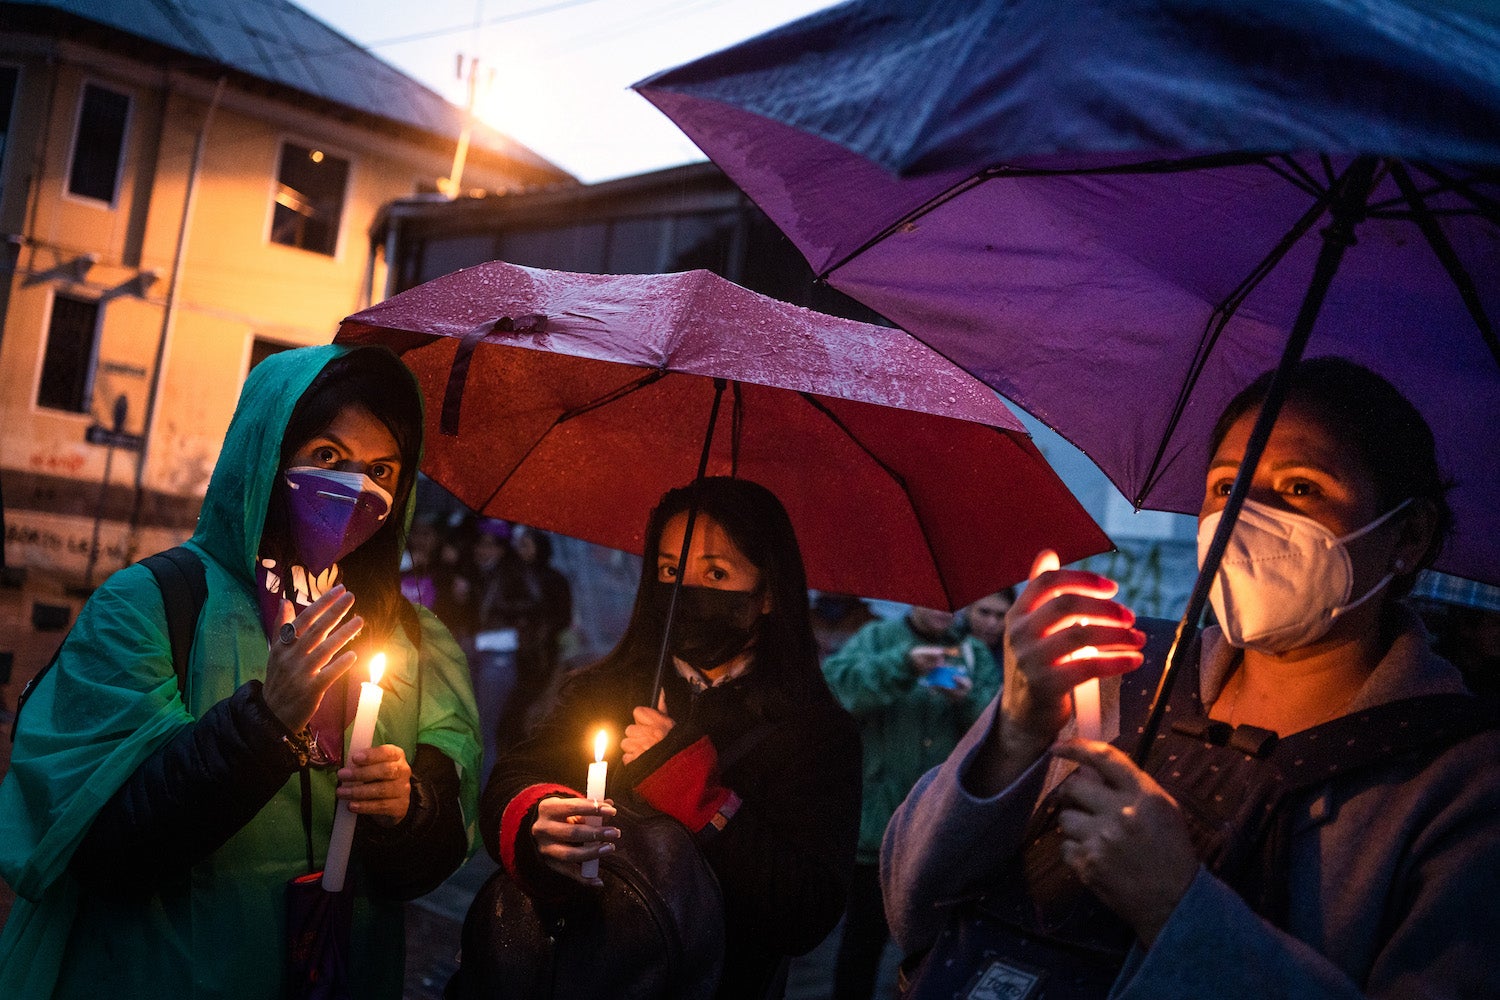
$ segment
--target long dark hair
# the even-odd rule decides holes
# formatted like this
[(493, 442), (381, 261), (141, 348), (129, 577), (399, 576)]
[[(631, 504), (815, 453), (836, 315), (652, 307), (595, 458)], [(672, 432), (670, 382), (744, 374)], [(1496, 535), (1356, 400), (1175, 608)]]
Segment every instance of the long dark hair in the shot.
[[(1453, 515), (1444, 495), (1452, 485), (1438, 466), (1434, 437), (1423, 416), (1390, 382), (1367, 368), (1343, 358), (1328, 356), (1301, 361), (1291, 373), (1286, 402), (1307, 408), (1342, 441), (1349, 446), (1376, 486), (1379, 509), (1383, 514), (1409, 498), (1429, 506), (1435, 519), (1432, 542), (1417, 564), (1395, 578), (1390, 593), (1397, 598), (1409, 592), (1418, 571), (1435, 561), (1452, 526)], [(1210, 443), (1210, 461), (1233, 424), (1248, 412), (1261, 406), (1274, 373), (1267, 371), (1233, 398), (1221, 414)]]
[(818, 665), (817, 648), (811, 626), (805, 572), (791, 521), (781, 502), (767, 488), (746, 480), (726, 477), (709, 477), (667, 492), (652, 511), (647, 524), (641, 576), (629, 625), (616, 647), (591, 669), (627, 668), (642, 677), (642, 698), (647, 698), (662, 639), (648, 607), (657, 574), (661, 535), (669, 519), (696, 506), (701, 516), (694, 533), (701, 529), (703, 515), (720, 525), (741, 552), (757, 567), (771, 605), (758, 630), (751, 675), (767, 703), (804, 700), (809, 697), (830, 697)]
[[(416, 479), (422, 440), (421, 401), (412, 378), (396, 355), (383, 347), (364, 347), (338, 357), (325, 366), (297, 402), (282, 437), (278, 470), (284, 470), (301, 447), (326, 430), (348, 405), (363, 406), (385, 426), (397, 444), (401, 465), (391, 513), (373, 537), (339, 562), (340, 580), (356, 597), (356, 611), (367, 621), (362, 639), (379, 641), (398, 622), (408, 621), (400, 588), (400, 557), (404, 543), (406, 504)], [(285, 568), (297, 560), (291, 540), (284, 485), (279, 474), (269, 502), (260, 551)]]

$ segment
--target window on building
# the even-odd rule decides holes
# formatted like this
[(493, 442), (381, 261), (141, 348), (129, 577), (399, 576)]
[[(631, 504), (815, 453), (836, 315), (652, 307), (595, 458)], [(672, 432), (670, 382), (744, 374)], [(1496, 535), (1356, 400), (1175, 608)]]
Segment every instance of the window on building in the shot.
[(118, 186), (130, 100), (129, 96), (87, 83), (83, 93), (68, 185), (68, 193), (113, 204)]
[(349, 162), (322, 151), (291, 143), (283, 143), (270, 238), (272, 242), (332, 256), (335, 252), (349, 172)]
[(249, 367), (251, 371), (265, 360), (273, 355), (291, 349), (296, 346), (276, 341), (255, 337), (253, 340)]
[[(18, 82), (19, 71), (13, 67), (0, 66), (0, 167), (3, 167), (13, 109), (14, 100)], [(2, 185), (4, 179), (0, 179)]]
[(99, 312), (99, 302), (59, 294), (54, 297), (37, 398), (38, 406), (84, 414), (90, 410), (92, 384), (96, 358)]

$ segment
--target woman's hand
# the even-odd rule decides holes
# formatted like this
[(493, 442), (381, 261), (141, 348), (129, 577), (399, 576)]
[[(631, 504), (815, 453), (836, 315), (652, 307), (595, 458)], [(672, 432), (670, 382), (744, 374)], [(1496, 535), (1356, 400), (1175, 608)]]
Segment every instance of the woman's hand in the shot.
[(538, 815), (531, 828), (531, 833), (543, 862), (552, 870), (576, 882), (597, 886), (604, 885), (601, 878), (585, 879), (581, 873), (580, 864), (612, 852), (620, 835), (619, 829), (608, 825), (593, 826), (585, 823), (585, 817), (596, 816), (607, 822), (617, 814), (614, 806), (607, 801), (599, 802), (587, 799), (554, 797), (543, 799), (538, 805)]
[(308, 724), (326, 690), (355, 663), (356, 653), (343, 648), (362, 630), (363, 618), (350, 614), (355, 598), (341, 583), (331, 588), (294, 618), (294, 606), (283, 599), (279, 625), (293, 624), (297, 636), (292, 643), (282, 643), (279, 634), (272, 636), (263, 694), (268, 707), (290, 732), (298, 732)]
[(665, 713), (665, 697), (664, 692), (658, 700), (658, 709), (638, 705), (633, 710), (634, 722), (626, 727), (624, 736), (620, 743), (623, 764), (628, 764), (661, 741), (674, 726), (674, 720)]
[(1058, 787), (1063, 806), (1057, 820), (1063, 837), (1062, 858), (1088, 888), (1132, 926), (1142, 943), (1149, 947), (1195, 877), (1199, 862), (1177, 802), (1121, 751), (1105, 743), (1073, 739), (1054, 748), (1057, 755), (1077, 762), (1081, 766)]
[(339, 782), (335, 795), (348, 802), (351, 813), (372, 816), (383, 825), (392, 826), (404, 819), (409, 809), (411, 790), (411, 768), (401, 747), (394, 745), (381, 745), (354, 752), (337, 774)]
[(1010, 784), (1049, 748), (1072, 711), (1072, 688), (1085, 679), (1126, 673), (1142, 664), (1145, 634), (1133, 628), (1134, 613), (1112, 599), (1119, 588), (1112, 580), (1092, 572), (1060, 569), (1056, 553), (1046, 549), (1035, 559), (1029, 582), (1006, 615), (1002, 692), (997, 718), (970, 781), (977, 795), (993, 795)]

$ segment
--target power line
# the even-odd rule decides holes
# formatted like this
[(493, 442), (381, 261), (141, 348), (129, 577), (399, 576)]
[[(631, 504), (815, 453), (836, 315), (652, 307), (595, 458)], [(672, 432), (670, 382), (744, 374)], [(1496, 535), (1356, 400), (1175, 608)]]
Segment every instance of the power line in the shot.
[[(454, 34), (523, 20), (585, 5), (602, 2), (602, 0), (558, 0), (558, 2), (513, 13), (497, 15), (456, 25), (366, 42), (358, 42), (346, 38), (350, 46), (364, 51)], [(347, 46), (334, 49), (306, 49), (290, 51), (280, 56), (261, 57), (258, 61), (265, 65), (300, 59), (339, 55), (347, 52)], [(310, 17), (314, 17), (311, 13), (303, 10)]]

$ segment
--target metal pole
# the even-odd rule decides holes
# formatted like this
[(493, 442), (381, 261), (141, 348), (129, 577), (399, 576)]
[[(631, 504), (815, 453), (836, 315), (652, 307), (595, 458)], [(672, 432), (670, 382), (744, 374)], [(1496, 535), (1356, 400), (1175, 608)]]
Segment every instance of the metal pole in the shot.
[(106, 455), (87, 562), (84, 583), (86, 590), (93, 590), (94, 578), (100, 539), (101, 525), (104, 516), (111, 476), (112, 461), (119, 435), (123, 433), (128, 414), (128, 398), (123, 394), (119, 394), (114, 402), (112, 418), (112, 435), (109, 439), (106, 449)]
[(187, 180), (182, 213), (171, 275), (168, 286), (152, 376), (147, 393), (141, 446), (137, 459), (133, 500), (127, 535), (127, 561), (133, 561), (138, 543), (137, 535), (144, 492), (144, 477), (151, 446), (168, 342), (175, 314), (176, 302), (186, 250), (191, 218), (210, 125), (226, 85), (227, 77), (221, 76), (218, 80), (196, 140), (194, 155)]
[(1195, 645), (1201, 618), (1235, 521), (1252, 484), (1254, 473), (1286, 395), (1292, 370), (1302, 357), (1326, 293), (1348, 247), (1355, 243), (1354, 227), (1363, 219), (1378, 160), (1370, 157), (1357, 158), (1339, 180), (1331, 194), (1329, 226), (1322, 231), (1323, 243), (1307, 290), (1253, 428), (1219, 524), (1201, 566), (1185, 612), (1180, 621), (1142, 733), (1131, 757), (1139, 765), (1144, 765), (1160, 727), (1176, 676)]
[[(695, 497), (690, 506), (676, 574), (669, 601), (652, 691), (648, 706), (653, 708), (657, 706), (663, 683), (668, 652), (668, 641), (674, 620), (678, 597), (682, 586), (691, 542), (698, 513), (698, 504)], [(713, 438), (721, 402), (726, 385), (726, 379), (715, 378), (715, 393), (694, 485), (705, 478)]]

